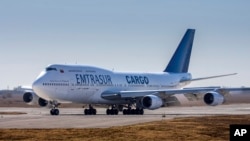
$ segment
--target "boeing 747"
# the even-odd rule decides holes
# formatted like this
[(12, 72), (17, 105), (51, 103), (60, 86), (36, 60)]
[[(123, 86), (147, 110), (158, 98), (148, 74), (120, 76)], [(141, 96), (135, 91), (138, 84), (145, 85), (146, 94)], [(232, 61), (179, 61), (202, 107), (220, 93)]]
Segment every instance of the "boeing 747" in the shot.
[[(23, 100), (30, 104), (38, 103), (41, 106), (46, 106), (50, 105), (51, 109), (50, 111), (51, 115), (59, 115), (59, 111), (58, 106), (62, 103), (76, 103), (89, 104), (88, 108), (84, 110), (84, 115), (95, 115), (97, 112), (93, 105), (99, 104), (110, 105), (106, 112), (108, 115), (117, 115), (121, 111), (124, 115), (137, 114), (144, 115), (144, 109), (152, 110), (178, 103), (178, 97), (182, 96), (188, 100), (197, 98), (201, 98), (205, 104), (214, 106), (222, 104), (239, 97), (246, 100), (246, 93), (250, 93), (250, 88), (234, 88), (212, 87), (183, 88), (192, 82), (201, 80), (233, 75), (233, 74), (220, 75), (200, 78), (192, 78), (192, 75), (188, 71), (193, 42), (195, 31), (194, 29), (188, 29), (185, 34), (167, 66), (162, 72), (152, 73), (117, 72), (94, 66), (82, 65), (76, 65), (54, 64), (50, 65), (43, 71), (41, 73), (33, 83), (32, 89), (23, 94)], [(250, 96), (247, 96), (247, 97), (250, 102)]]

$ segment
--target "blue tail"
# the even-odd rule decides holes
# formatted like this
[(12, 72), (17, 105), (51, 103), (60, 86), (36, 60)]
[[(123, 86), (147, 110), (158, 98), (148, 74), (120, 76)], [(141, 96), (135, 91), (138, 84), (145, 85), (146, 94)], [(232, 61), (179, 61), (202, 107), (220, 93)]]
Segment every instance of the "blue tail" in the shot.
[(180, 43), (174, 54), (171, 59), (169, 63), (165, 69), (164, 72), (180, 73), (184, 73), (188, 72), (188, 70), (190, 59), (192, 48), (195, 31), (195, 29), (187, 29), (187, 30)]

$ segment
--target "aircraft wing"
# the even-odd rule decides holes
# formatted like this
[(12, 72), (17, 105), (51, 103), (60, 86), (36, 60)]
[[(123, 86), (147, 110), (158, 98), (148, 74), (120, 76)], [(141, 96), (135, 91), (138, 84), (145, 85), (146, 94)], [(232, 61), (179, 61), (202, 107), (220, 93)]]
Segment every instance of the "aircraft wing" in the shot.
[[(213, 87), (195, 87), (193, 88), (174, 89), (169, 89), (151, 90), (145, 90), (127, 91), (106, 91), (101, 94), (101, 97), (105, 99), (112, 100), (116, 100), (133, 98), (142, 97), (148, 95), (149, 95), (168, 96), (176, 94), (195, 94), (200, 93), (198, 94), (203, 94), (207, 92), (213, 91), (222, 92), (223, 90), (223, 94), (226, 91), (242, 91), (250, 90), (250, 88), (231, 88)], [(205, 77), (197, 78), (189, 80), (185, 80), (181, 81), (181, 83), (191, 81), (197, 81), (206, 79), (210, 79), (215, 78), (228, 76), (235, 75), (238, 73), (233, 73), (229, 74), (220, 75)]]
[(170, 89), (152, 90), (145, 90), (127, 91), (107, 91), (102, 93), (101, 96), (102, 98), (110, 100), (115, 100), (126, 99), (142, 97), (147, 95), (170, 96), (176, 94), (204, 94), (208, 92), (213, 92), (211, 91), (217, 92), (223, 95), (223, 94), (234, 91), (241, 92), (249, 91), (250, 93), (250, 87), (232, 88), (214, 87), (195, 87), (193, 88), (174, 89)]

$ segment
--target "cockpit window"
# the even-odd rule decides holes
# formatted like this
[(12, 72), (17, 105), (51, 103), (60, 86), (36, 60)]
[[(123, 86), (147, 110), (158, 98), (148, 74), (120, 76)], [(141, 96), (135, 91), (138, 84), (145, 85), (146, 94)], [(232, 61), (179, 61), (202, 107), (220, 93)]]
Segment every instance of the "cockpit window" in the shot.
[(55, 68), (50, 67), (46, 68), (46, 71), (57, 71), (57, 69)]

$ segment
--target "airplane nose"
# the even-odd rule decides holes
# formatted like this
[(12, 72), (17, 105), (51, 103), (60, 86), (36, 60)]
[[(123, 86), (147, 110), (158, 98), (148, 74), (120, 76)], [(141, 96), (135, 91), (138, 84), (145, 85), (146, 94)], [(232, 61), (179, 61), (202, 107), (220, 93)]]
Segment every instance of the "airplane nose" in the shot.
[(35, 93), (39, 93), (41, 90), (41, 88), (42, 84), (41, 79), (37, 79), (33, 82), (32, 87), (32, 88)]
[(42, 93), (43, 85), (44, 80), (43, 82), (44, 78), (45, 80), (45, 74), (46, 74), (43, 70), (43, 73), (42, 71), (34, 82), (33, 81), (32, 87), (33, 91), (37, 94), (38, 94)]

